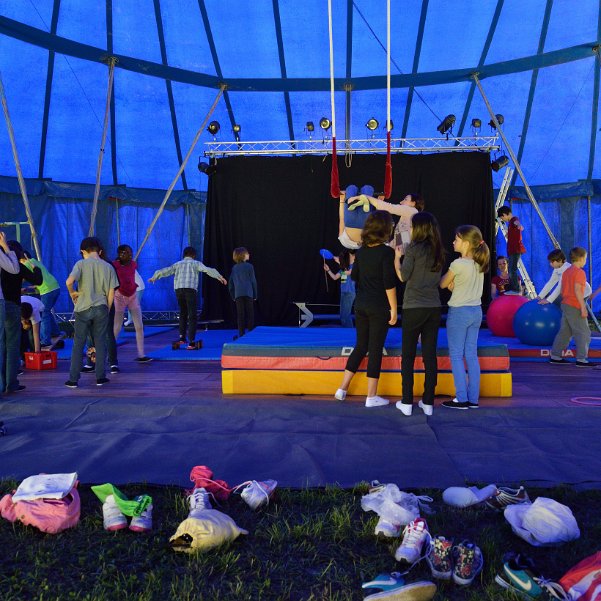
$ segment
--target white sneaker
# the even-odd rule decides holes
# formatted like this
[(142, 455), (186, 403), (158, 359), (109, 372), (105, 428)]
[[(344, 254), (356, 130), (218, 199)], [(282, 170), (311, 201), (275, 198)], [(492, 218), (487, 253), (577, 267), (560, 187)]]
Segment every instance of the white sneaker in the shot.
[(344, 390), (339, 388), (334, 395), (336, 399), (340, 401), (344, 401), (346, 397), (347, 393), (348, 392)]
[(393, 524), (392, 522), (388, 521), (383, 518), (380, 518), (375, 528), (375, 535), (381, 534), (386, 537), (393, 538), (398, 538), (400, 535), (401, 526), (397, 524)]
[(102, 506), (103, 516), (103, 521), (104, 529), (108, 531), (116, 531), (127, 528), (128, 524), (126, 516), (120, 510), (116, 503), (113, 495), (108, 495), (105, 500)]
[(195, 488), (188, 498), (190, 508), (189, 517), (196, 517), (195, 514), (204, 510), (213, 508), (210, 501), (210, 496), (206, 489), (202, 488)]
[(152, 512), (153, 506), (151, 502), (144, 510), (139, 516), (133, 516), (130, 523), (129, 530), (136, 532), (149, 532), (152, 528)]
[(395, 553), (395, 559), (400, 562), (404, 562), (411, 565), (415, 564), (422, 556), (422, 550), (429, 537), (428, 527), (426, 521), (422, 518), (417, 518), (406, 526), (403, 532), (403, 541)]
[(403, 401), (400, 401), (396, 402), (396, 408), (400, 410), (405, 416), (410, 416), (412, 415), (412, 411), (413, 405), (405, 404), (401, 402)]
[(422, 409), (423, 413), (427, 416), (432, 416), (433, 412), (433, 406), (431, 405), (426, 405), (420, 400), (418, 403), (418, 407)]
[(389, 404), (389, 400), (383, 398), (379, 396), (374, 396), (372, 397), (367, 397), (366, 399), (365, 406), (368, 407), (375, 407), (384, 406)]
[(277, 481), (273, 480), (267, 480), (265, 481), (252, 481), (248, 483), (241, 493), (242, 499), (254, 510), (269, 503), (271, 497), (277, 485)]

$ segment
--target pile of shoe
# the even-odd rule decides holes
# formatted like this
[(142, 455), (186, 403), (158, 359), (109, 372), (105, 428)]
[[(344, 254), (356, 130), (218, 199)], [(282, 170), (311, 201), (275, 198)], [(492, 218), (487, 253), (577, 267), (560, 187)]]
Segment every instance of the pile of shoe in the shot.
[(436, 585), (428, 581), (420, 581), (406, 584), (403, 576), (396, 572), (389, 574), (384, 573), (379, 575), (373, 580), (363, 584), (362, 588), (368, 591), (372, 590), (376, 590), (380, 591), (367, 596), (363, 601), (378, 601), (391, 600), (399, 601), (403, 600), (410, 601), (430, 601), (434, 596), (436, 592)]
[(277, 486), (277, 481), (268, 479), (269, 480), (261, 481), (252, 480), (239, 485), (233, 489), (235, 493), (241, 488), (241, 497), (251, 509), (255, 510), (268, 505)]
[(523, 486), (516, 488), (512, 488), (490, 484), (480, 489), (474, 486), (470, 487), (450, 487), (444, 490), (442, 496), (445, 503), (454, 507), (465, 508), (484, 503), (488, 508), (499, 511), (510, 505), (519, 504), (527, 504), (531, 503), (529, 496)]
[[(118, 531), (128, 528), (135, 532), (149, 532), (152, 528), (152, 512), (153, 508), (152, 499), (149, 495), (138, 495), (132, 501), (114, 485), (108, 483), (101, 485), (92, 486), (91, 489), (102, 503), (103, 524), (106, 531)], [(128, 525), (128, 517), (132, 518)]]
[(451, 580), (462, 587), (470, 585), (483, 568), (483, 558), (481, 550), (475, 543), (465, 540), (454, 546), (452, 540), (446, 539), (443, 535), (432, 538), (426, 559), (434, 578), (445, 580)]

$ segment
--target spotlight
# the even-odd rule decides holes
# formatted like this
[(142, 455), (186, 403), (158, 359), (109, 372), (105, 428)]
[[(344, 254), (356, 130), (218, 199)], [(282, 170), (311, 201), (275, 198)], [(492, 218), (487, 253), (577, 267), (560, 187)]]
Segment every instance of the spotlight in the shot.
[(371, 131), (375, 131), (379, 126), (379, 122), (374, 118), (370, 118), (367, 122), (366, 124), (366, 128)]
[(328, 118), (324, 117), (322, 117), (319, 123), (320, 127), (324, 130), (327, 131), (331, 126), (331, 122)]
[(482, 124), (481, 120), (477, 118), (473, 118), (471, 123), (471, 127), (475, 129), (480, 129)]
[(234, 134), (239, 134), (241, 131), (241, 127), (239, 124), (235, 124), (232, 130)]
[(217, 168), (216, 164), (207, 164), (209, 163), (199, 161), (198, 166), (198, 168), (199, 172), (204, 173), (208, 176), (210, 176), (214, 174), (217, 170)]
[(215, 121), (213, 121), (208, 125), (207, 130), (211, 135), (216, 136), (216, 135), (220, 130), (220, 126), (219, 122)]
[[(499, 114), (495, 115), (495, 116), (499, 125), (502, 125), (504, 123), (504, 119), (503, 115)], [(492, 118), (488, 124), (492, 129), (496, 129), (496, 126)]]
[(315, 128), (314, 124), (312, 121), (308, 121), (305, 127), (307, 132), (313, 132)]
[(456, 120), (455, 115), (449, 113), (444, 119), (436, 129), (442, 134), (449, 132), (452, 128)]
[(508, 165), (509, 161), (508, 157), (505, 155), (501, 155), (501, 156), (497, 158), (493, 161), (491, 163), (491, 167), (493, 171), (497, 172), (504, 167)]

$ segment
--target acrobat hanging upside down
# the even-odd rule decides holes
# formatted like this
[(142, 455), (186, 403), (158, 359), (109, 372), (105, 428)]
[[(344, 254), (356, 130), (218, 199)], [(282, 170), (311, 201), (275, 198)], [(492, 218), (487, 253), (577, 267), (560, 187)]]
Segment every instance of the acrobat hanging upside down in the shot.
[(343, 247), (351, 250), (355, 250), (361, 247), (361, 233), (366, 219), (370, 212), (374, 210), (370, 202), (369, 197), (373, 197), (374, 191), (374, 187), (367, 185), (363, 186), (360, 191), (355, 185), (349, 185), (345, 191), (341, 191), (339, 206), (339, 234), (338, 238)]

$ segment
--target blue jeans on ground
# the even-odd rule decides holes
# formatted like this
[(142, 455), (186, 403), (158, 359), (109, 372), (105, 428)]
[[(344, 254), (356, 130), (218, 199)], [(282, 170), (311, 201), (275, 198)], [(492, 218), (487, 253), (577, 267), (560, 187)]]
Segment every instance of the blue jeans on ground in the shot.
[(20, 358), (22, 329), (21, 324), (21, 310), (20, 306), (13, 302), (5, 300), (5, 347), (6, 359), (5, 368), (0, 379), (0, 386), (2, 391), (12, 391), (17, 390), (19, 386), (18, 373), (20, 369)]
[(69, 381), (78, 382), (83, 364), (83, 351), (88, 335), (92, 336), (95, 343), (96, 356), (95, 371), (97, 380), (106, 377), (105, 365), (107, 348), (107, 329), (109, 322), (109, 311), (106, 305), (92, 307), (86, 310), (75, 312), (74, 339), (71, 359), (70, 374)]
[[(479, 331), (482, 320), (482, 311), (481, 306), (465, 306), (461, 307), (449, 307), (446, 327), (450, 358), (456, 393), (456, 398), (460, 402), (478, 403), (480, 384), (480, 368), (478, 358), (477, 344)], [(467, 376), (464, 363), (464, 358), (467, 365)]]
[(40, 299), (44, 306), (40, 327), (40, 342), (42, 346), (46, 346), (52, 344), (51, 337), (60, 335), (60, 331), (51, 311), (54, 306), (55, 305), (60, 294), (60, 289), (56, 289), (40, 296)]
[(352, 309), (356, 294), (352, 292), (341, 292), (340, 301), (340, 319), (342, 327), (349, 328), (353, 328)]

